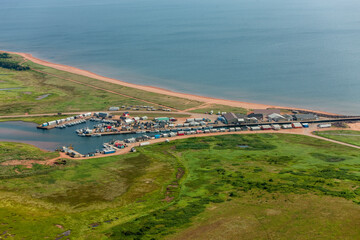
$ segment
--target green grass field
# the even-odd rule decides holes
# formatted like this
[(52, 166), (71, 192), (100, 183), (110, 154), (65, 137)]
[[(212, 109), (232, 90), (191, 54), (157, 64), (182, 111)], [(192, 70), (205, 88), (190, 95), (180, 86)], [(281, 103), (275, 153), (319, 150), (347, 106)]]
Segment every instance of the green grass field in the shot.
[[(144, 102), (138, 101), (88, 87), (69, 82), (64, 81), (55, 77), (31, 71), (13, 71), (0, 68), (0, 88), (17, 88), (13, 89), (0, 91), (0, 97), (2, 100), (0, 104), (0, 115), (13, 115), (17, 114), (21, 115), (27, 113), (31, 114), (40, 113), (54, 113), (61, 112), (84, 111), (96, 111), (107, 110), (109, 106), (115, 105), (120, 105), (124, 103), (131, 104), (144, 104)], [(49, 94), (46, 98), (40, 99), (40, 97)]]
[(193, 110), (190, 110), (190, 112), (199, 113), (201, 113), (210, 112), (212, 109), (214, 114), (215, 114), (219, 112), (232, 112), (237, 113), (246, 114), (249, 110), (242, 108), (229, 106), (217, 104), (210, 104), (212, 105), (201, 108)]
[[(184, 109), (200, 105), (200, 102), (164, 95), (153, 93), (126, 87), (97, 80), (57, 70), (30, 62), (25, 62), (23, 66), (28, 66), (33, 70), (22, 71), (18, 71), (0, 68), (0, 97), (2, 100), (0, 103), (0, 115), (20, 114), (49, 113), (80, 111), (96, 111), (107, 110), (110, 106), (133, 105), (149, 105), (149, 103), (141, 100), (150, 101), (154, 107), (160, 107), (155, 104), (160, 104), (178, 109)], [(123, 96), (84, 85), (62, 79), (62, 77), (71, 79), (76, 81), (127, 95)], [(21, 58), (13, 54), (13, 61), (21, 62)], [(59, 77), (34, 71), (39, 70), (60, 76)], [(126, 96), (136, 97), (137, 99), (132, 98)]]
[(240, 239), (272, 239), (326, 239), (359, 239), (360, 229), (357, 225), (360, 219), (359, 163), (360, 157), (358, 150), (305, 136), (280, 134), (255, 134), (253, 135), (228, 135), (212, 137), (192, 138), (138, 148), (138, 152), (125, 155), (78, 161), (71, 161), (65, 166), (58, 166), (45, 170), (48, 172), (27, 176), (17, 175), (0, 180), (0, 233), (6, 231), (6, 236), (12, 236), (16, 239), (54, 239), (70, 232), (69, 238), (74, 239)]
[(348, 130), (330, 130), (328, 131), (323, 131), (315, 132), (316, 135), (327, 138), (343, 142), (354, 145), (359, 146), (360, 146), (360, 131)]
[[(13, 160), (34, 160), (43, 161), (55, 158), (59, 156), (59, 153), (55, 152), (51, 152), (43, 151), (34, 146), (22, 143), (6, 142), (0, 142), (0, 163)], [(43, 174), (48, 172), (52, 170), (52, 167), (38, 164), (34, 164), (31, 169), (21, 165), (13, 166), (0, 166), (0, 179), (7, 178), (25, 177), (37, 174)]]
[(54, 115), (52, 116), (42, 116), (20, 117), (4, 118), (0, 118), (0, 122), (13, 121), (14, 121), (33, 122), (39, 124), (43, 124), (41, 123), (47, 122), (64, 118), (72, 116), (75, 116), (73, 115)]
[(54, 158), (59, 156), (59, 154), (55, 152), (51, 152), (43, 151), (34, 146), (22, 143), (6, 142), (0, 142), (0, 162), (2, 162), (12, 160), (45, 160)]

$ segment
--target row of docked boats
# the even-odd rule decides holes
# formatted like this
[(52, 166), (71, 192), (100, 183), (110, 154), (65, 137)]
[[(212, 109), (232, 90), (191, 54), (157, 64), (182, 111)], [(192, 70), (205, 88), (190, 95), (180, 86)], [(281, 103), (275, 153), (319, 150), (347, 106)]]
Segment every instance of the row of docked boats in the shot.
[(86, 128), (80, 129), (78, 129), (75, 131), (79, 137), (80, 136), (84, 137), (88, 134), (92, 134), (91, 136), (96, 137), (98, 137), (102, 135), (97, 133), (98, 134), (93, 134), (92, 135), (93, 130), (88, 128), (87, 126)]
[(117, 121), (109, 119), (104, 119), (98, 118), (92, 117), (94, 118), (90, 118), (89, 120), (95, 122), (109, 123), (116, 124), (117, 122)]
[(55, 128), (59, 128), (62, 129), (68, 127), (70, 127), (81, 124), (86, 123), (86, 120), (84, 119), (80, 119), (82, 120), (78, 120), (76, 121), (67, 123), (55, 126), (57, 127)]

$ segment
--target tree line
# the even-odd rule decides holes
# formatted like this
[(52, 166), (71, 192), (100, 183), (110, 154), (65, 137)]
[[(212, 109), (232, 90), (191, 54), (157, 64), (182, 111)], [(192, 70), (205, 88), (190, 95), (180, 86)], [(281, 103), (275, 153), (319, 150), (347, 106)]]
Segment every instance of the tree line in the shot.
[(31, 68), (27, 66), (22, 66), (17, 62), (9, 60), (11, 58), (10, 54), (6, 53), (0, 53), (0, 67), (13, 70), (20, 71), (28, 70)]
[(7, 53), (0, 53), (0, 58), (11, 58), (11, 56)]

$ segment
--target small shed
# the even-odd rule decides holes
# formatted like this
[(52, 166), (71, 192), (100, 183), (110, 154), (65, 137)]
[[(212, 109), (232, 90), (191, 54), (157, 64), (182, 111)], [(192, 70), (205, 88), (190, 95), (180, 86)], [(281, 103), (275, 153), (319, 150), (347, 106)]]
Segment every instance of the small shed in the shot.
[(252, 131), (256, 131), (261, 130), (261, 127), (259, 126), (251, 126), (250, 129)]
[(262, 125), (261, 128), (263, 130), (272, 130), (272, 127), (269, 125)]
[(307, 123), (302, 123), (302, 126), (305, 128), (309, 128), (309, 124)]
[(331, 123), (327, 123), (329, 124), (318, 124), (318, 127), (321, 128), (330, 128), (332, 126)]
[(276, 124), (273, 124), (272, 126), (273, 130), (280, 130), (281, 129), (280, 125)]
[(293, 123), (292, 122), (292, 127), (295, 128), (302, 128), (302, 124), (297, 122)]
[(283, 124), (281, 127), (284, 129), (292, 129), (292, 125), (290, 124)]
[(119, 111), (120, 108), (118, 107), (109, 107), (109, 111)]
[(167, 117), (159, 117), (154, 119), (156, 120), (154, 121), (159, 122), (168, 122), (171, 120)]
[(143, 146), (150, 145), (150, 142), (143, 142), (139, 144), (139, 146)]
[(185, 133), (184, 131), (178, 131), (177, 134), (178, 136), (182, 136), (186, 134)]

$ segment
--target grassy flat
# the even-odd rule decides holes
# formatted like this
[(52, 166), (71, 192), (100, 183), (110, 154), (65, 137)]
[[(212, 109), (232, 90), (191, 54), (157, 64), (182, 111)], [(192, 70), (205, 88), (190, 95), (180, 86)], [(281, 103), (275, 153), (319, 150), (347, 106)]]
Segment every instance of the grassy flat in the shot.
[(327, 138), (354, 145), (359, 146), (360, 146), (360, 131), (348, 130), (331, 130), (327, 131), (323, 131), (315, 132), (316, 135)]
[(12, 160), (45, 160), (54, 158), (59, 156), (59, 154), (55, 152), (51, 152), (43, 151), (38, 148), (31, 145), (22, 143), (4, 142), (0, 142), (0, 162), (2, 162)]
[[(138, 101), (121, 96), (88, 87), (83, 85), (79, 85), (75, 83), (64, 81), (58, 78), (44, 74), (39, 73), (32, 71), (15, 71), (0, 68), (0, 74), (7, 74), (1, 75), (0, 89), (11, 88), (13, 89), (0, 91), (0, 97), (2, 100), (0, 104), (0, 115), (13, 115), (17, 114), (22, 115), (25, 113), (33, 114), (38, 113), (53, 113), (62, 112), (107, 110), (109, 106), (125, 104), (145, 104), (144, 102)], [(43, 95), (48, 97), (40, 99)]]
[(26, 117), (20, 117), (4, 118), (0, 118), (0, 122), (13, 121), (34, 122), (33, 123), (41, 124), (47, 122), (64, 118), (71, 116), (75, 116), (73, 115), (53, 115), (55, 116), (50, 116)]
[[(68, 112), (79, 111), (100, 111), (107, 110), (110, 106), (133, 105), (151, 105), (155, 107), (160, 107), (156, 104), (159, 104), (178, 109), (185, 109), (203, 104), (201, 102), (193, 101), (186, 99), (153, 93), (110, 83), (58, 70), (33, 63), (28, 61), (22, 65), (28, 66), (33, 70), (22, 71), (18, 71), (2, 68), (0, 68), (0, 97), (2, 100), (0, 103), (0, 115), (6, 115), (23, 114)], [(12, 55), (14, 61), (20, 62), (21, 58), (15, 55)], [(77, 82), (73, 82), (65, 79), (70, 79)], [(43, 72), (38, 72), (34, 70), (40, 70)], [(112, 91), (108, 92), (100, 89)]]
[(286, 239), (310, 239), (356, 239), (360, 237), (360, 230), (357, 226), (360, 214), (359, 169), (359, 150), (305, 136), (280, 134), (258, 134), (256, 135), (226, 135), (222, 136), (185, 139), (138, 148), (138, 152), (125, 155), (69, 162), (67, 166), (56, 166), (44, 173), (0, 179), (0, 230), (9, 236), (14, 234), (19, 239), (47, 238), (54, 239), (70, 232), (69, 238), (75, 239), (239, 239)]
[(252, 195), (248, 195), (218, 204), (212, 204), (202, 213), (192, 219), (192, 226), (168, 238), (177, 240), (186, 239), (208, 240), (209, 239), (230, 239), (235, 240), (240, 239), (244, 240), (261, 239), (352, 239), (357, 239), (360, 233), (353, 229), (350, 229), (355, 226), (348, 221), (360, 222), (360, 215), (355, 215), (360, 213), (359, 207), (351, 202), (344, 199), (310, 194), (298, 195), (293, 194), (279, 195), (259, 193), (253, 193)]

